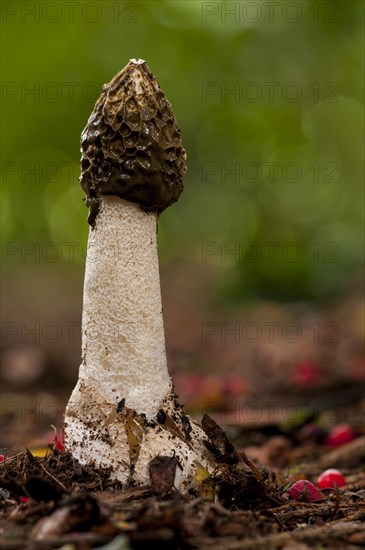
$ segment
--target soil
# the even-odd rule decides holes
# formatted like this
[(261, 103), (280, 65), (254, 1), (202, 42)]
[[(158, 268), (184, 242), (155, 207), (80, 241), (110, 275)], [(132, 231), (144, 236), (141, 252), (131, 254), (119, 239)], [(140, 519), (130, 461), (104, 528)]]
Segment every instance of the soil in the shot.
[[(326, 447), (320, 432), (308, 424), (289, 428), (278, 425), (236, 426), (232, 431), (232, 438), (207, 414), (201, 422), (209, 438), (209, 447), (217, 459), (217, 467), (208, 478), (205, 471), (199, 472), (199, 484), (189, 495), (183, 495), (174, 488), (161, 482), (166, 464), (161, 460), (161, 477), (158, 472), (158, 460), (155, 459), (155, 473), (151, 485), (142, 487), (123, 487), (119, 482), (110, 479), (110, 471), (81, 466), (68, 452), (60, 451), (52, 444), (44, 457), (36, 457), (27, 449), (12, 456), (6, 456), (0, 466), (0, 521), (1, 547), (5, 549), (43, 549), (86, 550), (90, 548), (103, 548), (113, 550), (131, 550), (155, 547), (161, 549), (212, 549), (221, 550), (266, 549), (305, 550), (310, 548), (323, 549), (357, 549), (365, 545), (365, 477), (363, 469), (365, 454), (365, 435), (358, 421), (364, 406), (360, 400), (348, 407), (346, 419), (342, 410), (342, 420), (352, 424), (355, 436), (353, 440), (336, 447)], [(291, 500), (287, 492), (289, 486), (298, 479), (306, 479), (315, 483), (319, 474), (327, 467), (337, 467), (345, 475), (347, 483), (344, 487), (322, 491), (322, 500), (311, 502)]]

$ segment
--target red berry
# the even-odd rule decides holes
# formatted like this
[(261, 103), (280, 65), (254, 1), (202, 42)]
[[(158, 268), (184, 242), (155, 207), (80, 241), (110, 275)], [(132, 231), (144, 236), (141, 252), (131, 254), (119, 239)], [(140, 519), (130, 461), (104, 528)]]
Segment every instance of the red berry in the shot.
[(50, 431), (48, 434), (47, 438), (48, 440), (48, 444), (53, 447), (60, 452), (64, 452), (65, 451), (63, 435), (62, 431), (55, 433), (54, 431)]
[(292, 485), (288, 491), (288, 495), (294, 500), (298, 501), (307, 502), (321, 500), (323, 499), (323, 496), (313, 484), (307, 480), (299, 480)]
[(204, 381), (204, 377), (202, 374), (192, 373), (186, 373), (176, 377), (176, 385), (179, 393), (180, 392), (185, 396), (194, 396), (200, 393), (202, 385)]
[(317, 482), (319, 488), (322, 489), (330, 488), (334, 488), (335, 486), (340, 487), (344, 486), (346, 483), (346, 479), (340, 471), (336, 469), (328, 469), (323, 472), (319, 475)]
[(244, 379), (240, 376), (235, 374), (231, 374), (233, 375), (227, 376), (224, 380), (224, 391), (230, 396), (238, 396), (247, 393), (248, 388), (247, 384)]
[(29, 498), (24, 496), (20, 496), (20, 502), (23, 503), (27, 503), (29, 500)]
[(351, 370), (352, 376), (356, 379), (361, 380), (365, 380), (365, 358), (363, 357), (359, 357), (354, 360)]
[(58, 435), (57, 440), (55, 447), (59, 452), (63, 452), (65, 451), (65, 447), (64, 447), (62, 439)]
[(4, 455), (0, 454), (0, 463), (4, 461)]
[(318, 381), (320, 377), (320, 369), (317, 363), (308, 360), (297, 363), (294, 367), (292, 375), (292, 380), (295, 385), (302, 388), (314, 386)]
[(339, 446), (349, 442), (353, 440), (355, 436), (353, 431), (349, 425), (345, 423), (341, 423), (331, 429), (329, 434), (324, 443), (328, 446)]

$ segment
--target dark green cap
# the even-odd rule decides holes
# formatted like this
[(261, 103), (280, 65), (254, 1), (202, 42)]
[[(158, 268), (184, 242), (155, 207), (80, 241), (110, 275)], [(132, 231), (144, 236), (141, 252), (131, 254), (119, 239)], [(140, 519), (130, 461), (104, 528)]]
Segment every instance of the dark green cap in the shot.
[(144, 60), (131, 60), (126, 67), (113, 78), (110, 83), (105, 85), (83, 132), (81, 140), (81, 184), (86, 194), (86, 203), (90, 208), (89, 222), (92, 226), (97, 214), (100, 195), (115, 195), (130, 202), (137, 203), (143, 210), (161, 212), (178, 199), (183, 189), (183, 179), (186, 169), (186, 154), (181, 142), (181, 135), (169, 102)]

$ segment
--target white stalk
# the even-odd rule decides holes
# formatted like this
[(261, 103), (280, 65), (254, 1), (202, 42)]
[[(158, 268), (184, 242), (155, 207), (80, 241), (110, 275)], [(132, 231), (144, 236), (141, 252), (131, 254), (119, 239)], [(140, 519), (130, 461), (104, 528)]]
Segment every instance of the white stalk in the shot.
[(84, 288), (83, 321), (83, 360), (79, 372), (80, 381), (95, 387), (95, 391), (110, 403), (116, 405), (124, 397), (126, 406), (145, 414), (150, 418), (157, 414), (163, 399), (171, 388), (167, 370), (156, 239), (156, 212), (145, 213), (137, 205), (112, 196), (101, 197), (101, 206), (95, 228), (90, 230)]

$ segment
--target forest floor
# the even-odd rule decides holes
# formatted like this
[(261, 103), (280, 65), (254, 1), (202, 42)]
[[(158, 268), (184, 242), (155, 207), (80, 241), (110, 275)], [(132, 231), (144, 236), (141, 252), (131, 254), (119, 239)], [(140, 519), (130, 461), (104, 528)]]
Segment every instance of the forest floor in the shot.
[[(204, 416), (216, 422), (218, 442), (225, 451), (217, 454), (217, 469), (207, 479), (201, 471), (196, 489), (185, 496), (172, 487), (165, 495), (156, 484), (143, 487), (124, 487), (109, 478), (109, 472), (81, 466), (54, 439), (52, 424), (61, 430), (64, 409), (77, 377), (81, 339), (19, 343), (16, 335), (2, 350), (1, 388), (0, 503), (0, 545), (2, 549), (135, 550), (155, 547), (160, 550), (199, 549), (215, 550), (254, 549), (308, 550), (356, 549), (365, 546), (365, 440), (364, 405), (363, 308), (357, 288), (331, 306), (320, 310), (310, 303), (281, 304), (255, 301), (252, 306), (214, 307), (210, 305), (219, 281), (226, 279), (225, 271), (215, 276), (201, 267), (179, 265), (165, 277), (164, 292), (168, 363), (175, 385), (187, 412), (200, 422)], [(327, 468), (337, 468), (345, 476), (346, 484), (338, 488), (321, 490), (320, 500), (311, 501), (304, 490), (301, 500), (294, 500), (289, 494), (293, 483), (304, 479), (317, 485), (318, 476)], [(77, 321), (81, 312), (73, 305), (63, 318)], [(18, 303), (20, 309), (13, 317), (23, 319), (22, 302), (9, 298), (9, 311)], [(49, 321), (46, 309), (36, 322), (45, 327)], [(71, 290), (59, 291), (60, 301)], [(34, 319), (28, 319), (29, 326), (34, 326)]]
[[(86, 550), (93, 548), (116, 550), (136, 550), (154, 547), (161, 549), (257, 550), (274, 549), (297, 550), (358, 549), (365, 545), (365, 431), (362, 425), (364, 402), (358, 399), (338, 410), (328, 411), (350, 431), (350, 435), (331, 443), (321, 428), (310, 419), (289, 427), (274, 420), (248, 424), (232, 421), (224, 430), (207, 414), (204, 419), (216, 432), (211, 444), (216, 447), (218, 466), (209, 478), (203, 476), (195, 490), (184, 496), (174, 488), (162, 491), (157, 482), (145, 487), (124, 487), (109, 478), (109, 471), (80, 466), (69, 453), (52, 445), (43, 457), (36, 456), (27, 449), (14, 455), (7, 453), (0, 464), (0, 525), (1, 549), (41, 549)], [(304, 479), (316, 484), (318, 475), (328, 468), (338, 468), (346, 478), (345, 486), (322, 490), (320, 500), (310, 501), (306, 490), (300, 500), (293, 500), (287, 492), (295, 481)]]

